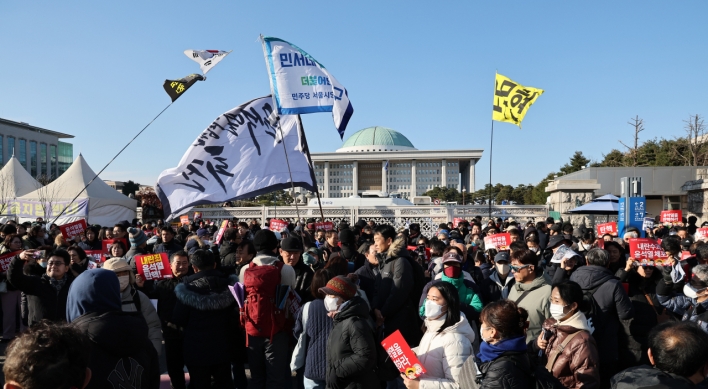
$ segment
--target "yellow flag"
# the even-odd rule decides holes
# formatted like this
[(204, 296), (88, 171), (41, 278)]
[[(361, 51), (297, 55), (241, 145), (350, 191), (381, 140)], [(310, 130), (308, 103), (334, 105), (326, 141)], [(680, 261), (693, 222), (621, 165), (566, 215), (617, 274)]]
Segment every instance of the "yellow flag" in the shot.
[(543, 95), (544, 90), (531, 87), (525, 87), (500, 74), (496, 73), (495, 88), (493, 108), (493, 120), (497, 121), (514, 123), (521, 128), (521, 123), (529, 108), (542, 93)]

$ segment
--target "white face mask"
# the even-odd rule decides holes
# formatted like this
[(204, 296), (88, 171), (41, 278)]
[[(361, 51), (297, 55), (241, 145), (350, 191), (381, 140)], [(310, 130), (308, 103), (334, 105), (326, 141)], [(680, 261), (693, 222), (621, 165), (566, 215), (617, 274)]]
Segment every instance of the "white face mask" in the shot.
[(685, 284), (683, 288), (683, 292), (685, 296), (690, 298), (695, 299), (698, 297), (697, 292), (699, 291), (695, 291), (689, 284)]
[(495, 264), (497, 270), (501, 275), (505, 275), (509, 273), (510, 269), (510, 265), (508, 264)]
[(339, 306), (337, 297), (326, 296), (324, 300), (324, 304), (327, 311), (330, 312), (334, 312), (338, 310)]
[(529, 250), (535, 253), (538, 253), (539, 249), (539, 247), (531, 247), (533, 248), (529, 248)]
[(439, 305), (432, 301), (426, 299), (425, 306), (425, 310), (426, 320), (444, 320), (445, 316), (442, 311), (443, 306)]
[(130, 277), (129, 275), (124, 275), (126, 276), (119, 276), (118, 278), (121, 292), (125, 290), (128, 286), (129, 285)]
[(551, 303), (550, 306), (550, 313), (552, 317), (558, 321), (559, 321), (566, 316), (566, 312), (565, 314), (564, 311), (565, 306), (559, 304), (555, 304)]

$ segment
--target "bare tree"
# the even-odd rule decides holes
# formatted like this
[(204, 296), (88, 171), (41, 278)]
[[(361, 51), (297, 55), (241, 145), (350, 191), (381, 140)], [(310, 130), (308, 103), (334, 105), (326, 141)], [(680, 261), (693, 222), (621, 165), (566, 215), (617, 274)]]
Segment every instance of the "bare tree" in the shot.
[(687, 147), (690, 155), (682, 155), (680, 156), (686, 160), (688, 166), (701, 166), (705, 164), (706, 158), (706, 154), (704, 145), (706, 144), (706, 129), (703, 118), (697, 114), (695, 115), (690, 115), (688, 120), (684, 120), (686, 136), (688, 142)]
[(53, 206), (58, 199), (59, 187), (49, 185), (53, 180), (53, 176), (41, 175), (36, 178), (38, 185), (37, 194), (43, 214), (43, 219), (46, 221), (52, 217)]
[(630, 147), (620, 140), (619, 142), (625, 147), (629, 150), (630, 155), (632, 158), (632, 166), (636, 167), (638, 159), (639, 135), (640, 132), (644, 131), (643, 120), (637, 116), (636, 116), (627, 123), (634, 127), (635, 132), (634, 137), (634, 148)]

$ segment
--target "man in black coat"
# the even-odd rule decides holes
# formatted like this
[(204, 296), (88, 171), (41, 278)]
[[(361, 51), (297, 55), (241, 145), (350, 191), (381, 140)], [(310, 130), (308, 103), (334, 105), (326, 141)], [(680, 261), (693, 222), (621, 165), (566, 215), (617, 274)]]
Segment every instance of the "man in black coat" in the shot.
[(229, 267), (234, 269), (238, 260), (237, 251), (238, 247), (242, 240), (241, 236), (236, 228), (229, 228), (225, 230), (223, 237), (223, 242), (220, 248), (219, 253), (222, 268)]
[(40, 276), (28, 275), (23, 274), (23, 268), (26, 264), (30, 266), (34, 265), (37, 259), (34, 254), (40, 252), (36, 250), (27, 250), (22, 252), (12, 260), (8, 270), (8, 282), (27, 295), (29, 312), (28, 321), (28, 327), (45, 319), (57, 322), (66, 321), (66, 305), (69, 288), (74, 279), (72, 274), (69, 270), (70, 256), (67, 251), (60, 249), (55, 251), (46, 261), (46, 273)]
[(292, 236), (285, 239), (281, 243), (280, 254), (284, 263), (291, 266), (295, 271), (296, 276), (295, 291), (301, 299), (301, 304), (311, 301), (313, 298), (310, 292), (310, 286), (314, 273), (310, 267), (303, 263), (301, 256), (303, 249), (301, 238)]
[(375, 301), (377, 293), (376, 287), (380, 281), (380, 276), (379, 261), (377, 257), (376, 246), (375, 244), (366, 242), (362, 247), (365, 251), (366, 261), (363, 266), (356, 270), (355, 274), (357, 274), (359, 278), (359, 288), (366, 293), (366, 296), (369, 302)]
[(159, 253), (166, 252), (170, 257), (173, 253), (184, 249), (182, 245), (181, 245), (175, 241), (175, 233), (173, 229), (169, 226), (164, 226), (161, 230), (161, 236), (162, 242), (154, 248), (153, 253)]
[(232, 342), (228, 342), (231, 330), (238, 325), (235, 308), (236, 302), (228, 287), (237, 281), (235, 276), (228, 278), (216, 268), (216, 261), (210, 252), (203, 250), (197, 250), (190, 256), (190, 262), (196, 274), (188, 277), (175, 287), (176, 303), (173, 315), (173, 322), (184, 330), (184, 360), (190, 375), (190, 384), (196, 388), (233, 388), (230, 359)]

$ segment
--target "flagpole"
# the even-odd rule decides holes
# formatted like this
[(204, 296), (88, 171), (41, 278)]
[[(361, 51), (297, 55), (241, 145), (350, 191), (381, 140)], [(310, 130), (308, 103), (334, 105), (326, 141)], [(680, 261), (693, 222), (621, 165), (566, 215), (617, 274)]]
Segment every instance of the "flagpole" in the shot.
[[(92, 178), (89, 182), (74, 198), (69, 204), (69, 205), (75, 201), (92, 183), (131, 143), (139, 136), (158, 118), (175, 102), (173, 101), (169, 104), (149, 122), (146, 126), (125, 145), (100, 171)], [(59, 215), (55, 217), (55, 218), (51, 224), (55, 224), (56, 222), (64, 213), (69, 207), (68, 206), (63, 209)]]
[[(279, 130), (281, 134), (281, 138), (284, 151), (286, 159), (286, 164), (288, 168), (289, 175), (291, 184), (291, 188), (293, 196), (295, 195), (295, 191), (294, 182), (292, 175), (291, 168), (289, 163), (289, 159), (286, 144), (285, 146), (286, 140), (279, 119), (277, 123)], [(296, 198), (293, 197), (296, 210), (297, 217), (296, 226), (300, 223), (300, 218), (301, 220), (299, 209)], [(305, 244), (304, 238), (304, 234), (300, 234), (303, 245), (303, 251)]]
[(494, 120), (492, 120), (491, 130), (490, 145), (490, 168), (489, 177), (490, 175), (489, 182), (490, 187), (489, 192), (489, 198), (488, 202), (489, 206), (488, 209), (489, 217), (491, 220), (492, 214), (492, 188), (493, 190), (492, 181), (492, 166), (493, 144), (493, 128)]

